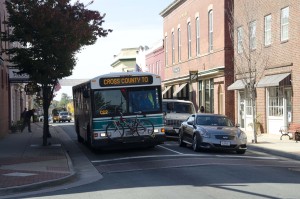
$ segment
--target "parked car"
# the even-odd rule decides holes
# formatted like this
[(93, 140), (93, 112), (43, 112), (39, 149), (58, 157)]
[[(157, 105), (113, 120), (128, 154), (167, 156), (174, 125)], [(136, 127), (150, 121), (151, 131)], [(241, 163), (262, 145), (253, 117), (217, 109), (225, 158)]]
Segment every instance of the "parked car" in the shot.
[[(40, 121), (38, 122), (43, 122), (44, 121), (44, 117), (42, 114), (41, 116), (39, 116), (38, 120)], [(52, 117), (50, 114), (48, 117), (48, 121), (51, 122), (52, 121)]]
[(162, 103), (162, 107), (164, 115), (164, 124), (165, 132), (166, 136), (170, 137), (174, 137), (178, 138), (178, 131), (181, 124), (181, 123), (187, 119), (189, 115), (196, 113), (195, 107), (191, 101), (174, 99), (163, 99)]
[(207, 149), (228, 150), (235, 151), (239, 154), (244, 154), (247, 149), (247, 136), (239, 127), (234, 125), (231, 120), (224, 115), (199, 113), (190, 115), (187, 120), (182, 123), (179, 132), (179, 137), (178, 141), (180, 146), (186, 146), (187, 144), (191, 144), (194, 151), (198, 151), (202, 149)]
[(71, 117), (70, 113), (66, 111), (61, 111), (63, 112), (59, 112), (59, 115), (58, 122), (66, 122), (66, 121), (70, 122), (72, 120)]

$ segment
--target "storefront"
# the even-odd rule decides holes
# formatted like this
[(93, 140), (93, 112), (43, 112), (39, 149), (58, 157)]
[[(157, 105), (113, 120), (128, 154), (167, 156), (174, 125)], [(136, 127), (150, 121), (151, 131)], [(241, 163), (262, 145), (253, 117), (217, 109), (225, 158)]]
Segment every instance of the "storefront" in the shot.
[[(280, 74), (276, 74), (265, 76), (257, 83), (256, 90), (258, 94), (256, 99), (257, 109), (256, 108), (257, 114), (256, 119), (263, 124), (265, 123), (264, 132), (272, 134), (280, 134), (279, 130), (287, 126), (292, 120), (292, 97), (291, 74), (289, 73), (284, 73)], [(237, 121), (240, 125), (241, 129), (248, 131), (253, 131), (252, 126), (253, 121), (252, 104), (249, 95), (249, 93), (246, 88), (246, 81), (240, 80), (236, 80), (233, 84), (228, 87), (228, 90), (237, 90), (237, 110), (238, 114)], [(263, 89), (262, 92), (258, 92), (259, 89)]]

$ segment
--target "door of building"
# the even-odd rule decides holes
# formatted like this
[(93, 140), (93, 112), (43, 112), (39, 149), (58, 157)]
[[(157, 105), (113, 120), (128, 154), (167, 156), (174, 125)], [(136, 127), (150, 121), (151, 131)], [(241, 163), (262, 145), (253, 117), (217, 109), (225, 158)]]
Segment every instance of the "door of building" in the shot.
[(239, 112), (238, 123), (240, 124), (240, 128), (245, 129), (245, 92), (243, 91), (239, 91)]
[(292, 122), (292, 92), (291, 88), (285, 88), (284, 93), (285, 101), (285, 105), (284, 114), (285, 118), (284, 125), (287, 126), (288, 126), (289, 123)]

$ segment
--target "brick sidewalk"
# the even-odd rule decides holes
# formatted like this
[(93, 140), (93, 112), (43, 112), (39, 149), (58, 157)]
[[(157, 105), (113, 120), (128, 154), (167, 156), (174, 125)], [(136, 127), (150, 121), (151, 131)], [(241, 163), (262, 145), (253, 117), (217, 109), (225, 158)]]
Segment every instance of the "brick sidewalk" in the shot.
[(24, 188), (36, 184), (47, 183), (61, 179), (64, 179), (72, 175), (72, 168), (68, 165), (71, 163), (69, 158), (60, 141), (58, 133), (54, 128), (50, 126), (50, 130), (52, 137), (47, 140), (52, 144), (47, 146), (42, 146), (42, 123), (32, 123), (32, 133), (28, 133), (26, 128), (23, 133), (17, 133), (11, 134), (0, 140), (0, 150), (6, 152), (1, 154), (0, 159), (0, 190), (6, 190), (9, 188)]

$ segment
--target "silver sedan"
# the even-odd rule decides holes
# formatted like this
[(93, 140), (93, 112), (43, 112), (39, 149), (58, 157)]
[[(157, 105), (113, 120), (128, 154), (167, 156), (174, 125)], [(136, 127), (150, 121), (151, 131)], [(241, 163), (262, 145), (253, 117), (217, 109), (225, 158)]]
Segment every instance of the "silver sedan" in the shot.
[(193, 151), (199, 151), (203, 149), (209, 149), (226, 150), (235, 151), (239, 154), (244, 154), (247, 149), (247, 137), (245, 133), (237, 126), (233, 125), (230, 119), (223, 115), (215, 114), (193, 114), (188, 117), (188, 119), (182, 123), (179, 132), (179, 146), (185, 146), (188, 144), (192, 145)]

